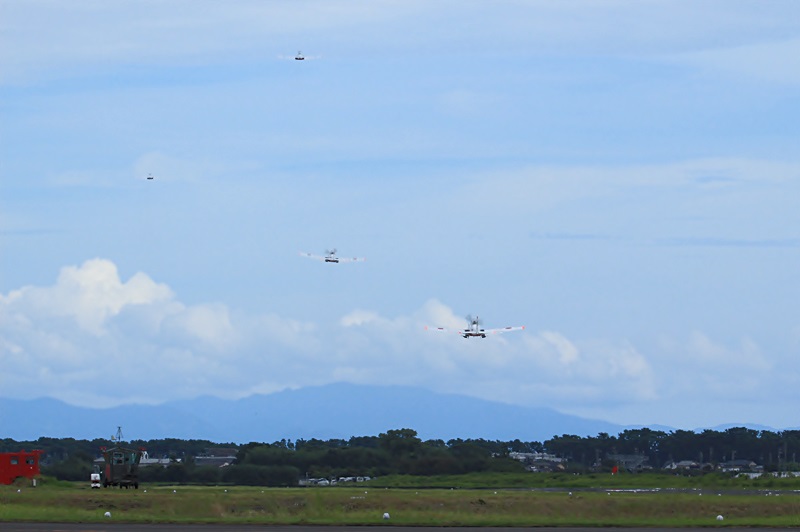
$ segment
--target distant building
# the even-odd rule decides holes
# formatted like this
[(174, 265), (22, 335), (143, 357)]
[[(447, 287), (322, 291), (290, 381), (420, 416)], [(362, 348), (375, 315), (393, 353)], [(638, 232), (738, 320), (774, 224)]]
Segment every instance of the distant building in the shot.
[(645, 454), (608, 454), (608, 459), (614, 461), (622, 468), (629, 471), (639, 471), (645, 469), (652, 469), (647, 463), (649, 459)]
[(227, 448), (220, 447), (207, 449), (203, 455), (195, 456), (194, 459), (195, 466), (216, 467), (226, 467), (233, 464), (236, 458), (237, 450), (234, 448)]
[(40, 457), (43, 452), (42, 450), (35, 450), (27, 452), (22, 450), (18, 452), (0, 453), (0, 484), (10, 485), (18, 478), (23, 478), (34, 479), (40, 475)]
[(701, 465), (697, 461), (688, 460), (676, 461), (678, 462), (672, 461), (668, 462), (664, 465), (663, 469), (672, 470), (695, 470), (700, 469)]
[[(139, 465), (141, 467), (145, 467), (156, 466), (167, 467), (174, 461), (167, 457), (161, 458), (153, 458), (149, 457), (148, 452), (143, 450)], [(181, 459), (177, 459), (173, 462), (180, 463)]]
[(732, 460), (720, 464), (720, 470), (723, 472), (755, 472), (764, 468), (758, 465), (754, 461), (748, 460)]
[(564, 464), (565, 460), (553, 454), (536, 452), (532, 453), (514, 452), (510, 452), (508, 457), (520, 461), (525, 465), (526, 470), (533, 472), (546, 472), (564, 469)]
[(510, 452), (509, 455), (510, 458), (524, 462), (545, 461), (557, 463), (563, 462), (564, 460), (554, 454), (541, 452), (523, 453), (525, 452)]

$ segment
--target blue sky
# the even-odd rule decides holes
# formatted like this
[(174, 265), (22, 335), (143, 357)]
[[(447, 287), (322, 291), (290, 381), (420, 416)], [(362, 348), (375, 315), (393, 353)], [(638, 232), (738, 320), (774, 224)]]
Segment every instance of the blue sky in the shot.
[[(791, 1), (338, 2), (334, 1), (33, 2), (0, 1), (0, 357), (0, 395), (13, 398), (54, 397), (79, 405), (105, 406), (211, 395), (230, 398), (337, 381), (410, 385), (583, 415), (619, 423), (666, 424), (682, 428), (751, 421), (781, 428), (796, 427), (800, 384), (800, 213), (800, 5)], [(466, 314), (481, 315), (487, 327), (526, 325), (524, 332), (476, 341), (427, 333), (423, 326), (462, 327)], [(366, 264), (321, 264), (298, 257), (298, 251), (321, 253), (328, 247), (367, 258)]]

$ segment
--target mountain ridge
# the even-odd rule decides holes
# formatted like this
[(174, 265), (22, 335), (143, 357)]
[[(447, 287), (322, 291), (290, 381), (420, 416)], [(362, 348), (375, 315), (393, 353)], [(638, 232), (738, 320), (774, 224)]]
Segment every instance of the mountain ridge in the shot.
[[(106, 438), (121, 425), (128, 439), (200, 439), (223, 443), (272, 442), (284, 439), (348, 439), (353, 436), (377, 435), (391, 429), (412, 428), (424, 439), (472, 439), (543, 441), (559, 435), (595, 436), (602, 432), (614, 435), (624, 430), (643, 426), (622, 425), (565, 414), (548, 407), (527, 407), (480, 399), (458, 394), (445, 394), (408, 386), (380, 386), (334, 383), (230, 400), (209, 396), (171, 401), (158, 405), (127, 405), (105, 408), (76, 407), (52, 398), (21, 400), (0, 398), (0, 437), (18, 440), (35, 440), (41, 437), (70, 437), (78, 439)], [(653, 430), (672, 430), (667, 427), (652, 425)], [(728, 424), (724, 427), (743, 425)]]

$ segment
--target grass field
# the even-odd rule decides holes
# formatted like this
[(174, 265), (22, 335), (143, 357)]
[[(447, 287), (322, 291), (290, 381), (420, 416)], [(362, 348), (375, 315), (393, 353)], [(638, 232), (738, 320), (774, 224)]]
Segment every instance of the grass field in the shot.
[[(111, 520), (124, 522), (349, 525), (526, 526), (625, 526), (800, 527), (800, 493), (791, 491), (779, 493), (765, 491), (756, 493), (699, 491), (689, 493), (591, 490), (577, 488), (574, 492), (521, 489), (410, 489), (363, 487), (287, 488), (146, 486), (138, 490), (103, 489), (91, 490), (84, 483), (43, 482), (39, 487), (0, 486), (0, 521), (96, 522), (106, 520), (105, 512), (111, 512)], [(382, 519), (387, 512), (391, 519)]]
[(628, 474), (612, 475), (608, 473), (575, 474), (565, 473), (471, 473), (460, 475), (422, 476), (400, 475), (392, 475), (373, 479), (369, 484), (373, 487), (406, 488), (559, 488), (567, 489), (580, 488), (637, 488), (688, 489), (695, 488), (725, 490), (800, 490), (800, 477), (777, 478), (770, 476), (759, 478), (737, 477), (727, 474), (711, 473), (693, 476), (688, 476), (663, 473)]

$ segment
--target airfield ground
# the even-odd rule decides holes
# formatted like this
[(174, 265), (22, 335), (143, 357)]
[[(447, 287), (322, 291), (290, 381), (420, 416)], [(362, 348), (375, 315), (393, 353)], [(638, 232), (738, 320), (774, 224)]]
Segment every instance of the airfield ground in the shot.
[(53, 485), (34, 487), (0, 486), (0, 523), (22, 522), (57, 523), (148, 523), (253, 525), (400, 526), (550, 527), (768, 527), (775, 528), (800, 527), (800, 492), (792, 490), (778, 491), (718, 492), (712, 490), (622, 490), (436, 489), (342, 488), (291, 488), (151, 486), (136, 490), (106, 489), (92, 490), (83, 484), (58, 483)]

